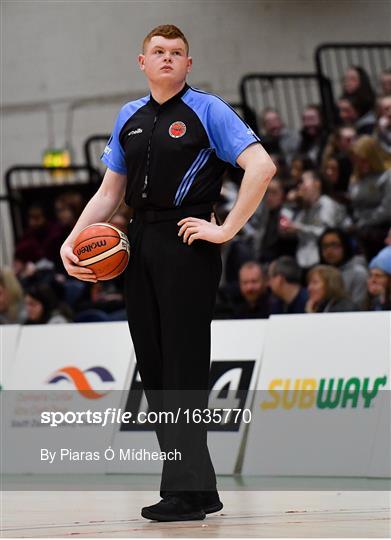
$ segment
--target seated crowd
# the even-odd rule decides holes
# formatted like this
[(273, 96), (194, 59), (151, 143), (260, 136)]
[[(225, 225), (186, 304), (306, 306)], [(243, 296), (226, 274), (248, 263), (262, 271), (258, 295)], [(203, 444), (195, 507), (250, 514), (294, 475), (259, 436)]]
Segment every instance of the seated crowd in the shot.
[[(260, 135), (263, 145), (275, 161), (277, 172), (256, 212), (238, 235), (230, 242), (222, 245), (223, 273), (214, 318), (266, 318), (273, 314), (305, 313), (367, 310), (389, 310), (391, 306), (391, 70), (383, 71), (377, 96), (365, 71), (357, 65), (346, 70), (343, 82), (343, 93), (338, 100), (339, 126), (330, 134), (323, 125), (321, 107), (309, 104), (302, 113), (302, 129), (297, 132), (285, 126), (278, 111), (269, 108), (262, 112)], [(59, 254), (60, 247), (76, 222), (85, 203), (78, 193), (70, 191), (59, 196), (54, 202), (51, 220), (45, 207), (39, 203), (30, 206), (24, 235), (15, 247), (13, 268), (0, 270), (0, 324), (14, 323), (33, 324), (68, 322), (113, 321), (126, 319), (122, 284), (123, 276), (107, 282), (89, 283), (76, 280), (66, 275)], [(234, 204), (241, 179), (241, 170), (229, 168), (224, 178), (220, 201), (216, 208), (217, 216), (223, 220)], [(122, 206), (110, 222), (126, 232), (129, 210)]]
[[(60, 247), (74, 226), (86, 202), (76, 191), (69, 191), (59, 196), (54, 202), (53, 209), (49, 209), (41, 203), (32, 204), (28, 209), (26, 227), (23, 236), (17, 243), (15, 247), (13, 267), (0, 270), (0, 324), (14, 323), (33, 324), (112, 321), (126, 320), (123, 290), (123, 275), (112, 280), (93, 283), (78, 280), (68, 276), (60, 258)], [(119, 208), (111, 220), (112, 224), (125, 232), (129, 218), (129, 210), (124, 206)]]

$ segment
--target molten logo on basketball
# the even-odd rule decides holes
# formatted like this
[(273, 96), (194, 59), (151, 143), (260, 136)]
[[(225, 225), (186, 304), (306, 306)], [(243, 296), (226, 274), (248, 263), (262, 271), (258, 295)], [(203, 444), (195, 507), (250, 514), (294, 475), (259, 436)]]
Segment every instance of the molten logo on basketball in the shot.
[(98, 240), (100, 241), (93, 242), (85, 246), (83, 246), (77, 249), (77, 255), (79, 256), (85, 253), (88, 253), (97, 248), (106, 246), (106, 240)]
[(183, 122), (179, 121), (175, 121), (177, 122), (172, 123), (169, 128), (169, 133), (172, 138), (179, 138), (186, 134), (186, 126)]

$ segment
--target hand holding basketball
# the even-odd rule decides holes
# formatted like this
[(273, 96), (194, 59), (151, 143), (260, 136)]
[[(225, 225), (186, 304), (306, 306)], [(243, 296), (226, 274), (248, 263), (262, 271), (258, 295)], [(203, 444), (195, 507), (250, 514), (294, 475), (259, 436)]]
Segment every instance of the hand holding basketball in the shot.
[(83, 281), (89, 281), (95, 283), (98, 281), (94, 273), (91, 269), (79, 266), (79, 260), (77, 256), (73, 252), (71, 245), (67, 244), (64, 244), (61, 249), (60, 252), (63, 264), (68, 274), (69, 275)]
[(105, 223), (95, 223), (84, 228), (78, 235), (74, 242), (73, 248), (69, 245), (65, 244), (61, 250), (61, 255), (68, 274), (82, 280), (95, 282), (99, 280), (108, 280), (116, 277), (124, 271), (128, 263), (130, 250), (127, 236), (121, 231), (112, 225)]

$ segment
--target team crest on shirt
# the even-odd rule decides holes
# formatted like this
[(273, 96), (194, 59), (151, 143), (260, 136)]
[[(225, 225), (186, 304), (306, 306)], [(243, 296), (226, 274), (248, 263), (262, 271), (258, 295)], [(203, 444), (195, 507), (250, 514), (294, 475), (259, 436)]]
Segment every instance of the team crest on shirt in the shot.
[(177, 121), (173, 123), (172, 123), (169, 128), (169, 135), (174, 138), (179, 138), (183, 136), (186, 132), (187, 129), (185, 124), (181, 121)]

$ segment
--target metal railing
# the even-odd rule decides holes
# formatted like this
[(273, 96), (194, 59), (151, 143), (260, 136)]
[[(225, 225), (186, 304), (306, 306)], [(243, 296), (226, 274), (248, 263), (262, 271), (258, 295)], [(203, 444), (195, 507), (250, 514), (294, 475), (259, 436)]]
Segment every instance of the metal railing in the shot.
[[(240, 93), (246, 122), (255, 130), (260, 131), (260, 114), (267, 108), (277, 109), (288, 128), (299, 130), (301, 126), (301, 119), (303, 111), (307, 105), (314, 104), (323, 105), (319, 81), (316, 74), (304, 73), (257, 73), (244, 76), (240, 83)], [(327, 87), (323, 93), (327, 94)]]
[(333, 100), (335, 101), (343, 92), (343, 75), (348, 68), (355, 65), (363, 68), (367, 73), (372, 83), (375, 92), (379, 90), (379, 77), (382, 71), (391, 68), (391, 42), (375, 43), (372, 42), (368, 43), (326, 43), (318, 46), (315, 51), (315, 62), (317, 74), (321, 82), (330, 85)]
[(93, 168), (98, 171), (102, 177), (106, 169), (106, 165), (102, 162), (100, 158), (109, 139), (110, 134), (97, 134), (89, 137), (84, 143), (84, 155), (87, 166)]
[(96, 190), (101, 179), (99, 172), (91, 167), (74, 165), (67, 167), (48, 168), (38, 165), (17, 165), (7, 170), (5, 176), (6, 193), (5, 197), (9, 206), (13, 236), (16, 242), (23, 233), (26, 224), (27, 210), (30, 204), (37, 202), (53, 206), (54, 198), (64, 192), (74, 189), (86, 196), (91, 196)]

